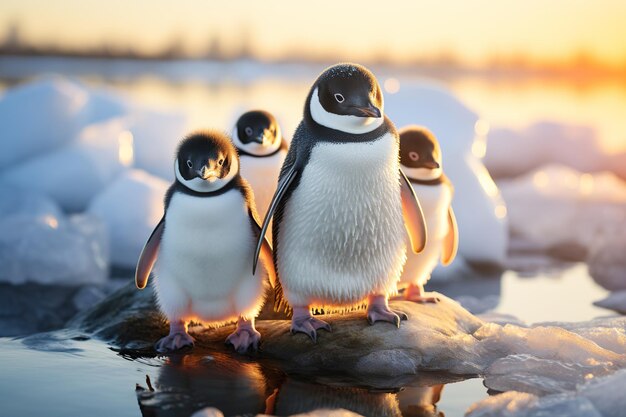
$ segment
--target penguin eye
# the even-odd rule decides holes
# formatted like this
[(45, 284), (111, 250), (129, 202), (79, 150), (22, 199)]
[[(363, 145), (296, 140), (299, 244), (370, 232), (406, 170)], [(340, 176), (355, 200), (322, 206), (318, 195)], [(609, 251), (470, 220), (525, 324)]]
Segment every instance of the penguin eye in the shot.
[(338, 103), (341, 103), (345, 101), (345, 99), (343, 95), (339, 93), (335, 93), (334, 96)]
[(419, 160), (419, 154), (417, 152), (411, 151), (413, 152), (409, 152), (409, 157), (412, 161), (416, 161)]
[(187, 160), (186, 163), (189, 168), (193, 168), (193, 164), (191, 160)]
[(223, 165), (224, 161), (223, 157), (222, 159), (221, 157), (218, 161), (218, 165), (221, 166)]
[(247, 136), (251, 136), (253, 133), (253, 129), (250, 127), (246, 127), (244, 130)]

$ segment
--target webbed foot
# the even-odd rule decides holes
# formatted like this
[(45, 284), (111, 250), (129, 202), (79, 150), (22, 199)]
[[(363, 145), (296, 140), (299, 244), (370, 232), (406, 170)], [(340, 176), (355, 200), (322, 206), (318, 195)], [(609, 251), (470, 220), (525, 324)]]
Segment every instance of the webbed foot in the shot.
[(436, 303), (440, 301), (439, 297), (429, 296), (424, 296), (423, 287), (420, 285), (410, 284), (407, 288), (404, 295), (404, 300), (420, 303)]
[(227, 337), (225, 343), (233, 346), (237, 353), (244, 354), (251, 348), (255, 352), (258, 348), (261, 338), (261, 334), (254, 328), (254, 319), (248, 320), (240, 317), (237, 323), (237, 327), (235, 331)]
[(391, 310), (388, 305), (386, 296), (382, 295), (371, 295), (368, 300), (367, 319), (370, 325), (371, 325), (378, 321), (383, 321), (392, 323), (399, 328), (402, 320), (407, 320), (408, 316), (404, 312)]
[(180, 321), (170, 322), (170, 331), (169, 335), (164, 337), (157, 341), (154, 347), (157, 352), (164, 353), (173, 352), (185, 348), (191, 348), (194, 344), (194, 338), (188, 334), (184, 322)]
[(309, 307), (294, 307), (292, 321), (290, 330), (292, 334), (299, 333), (303, 333), (309, 336), (315, 344), (317, 340), (317, 330), (322, 329), (331, 332), (332, 330), (330, 325), (325, 321), (315, 318), (311, 315)]

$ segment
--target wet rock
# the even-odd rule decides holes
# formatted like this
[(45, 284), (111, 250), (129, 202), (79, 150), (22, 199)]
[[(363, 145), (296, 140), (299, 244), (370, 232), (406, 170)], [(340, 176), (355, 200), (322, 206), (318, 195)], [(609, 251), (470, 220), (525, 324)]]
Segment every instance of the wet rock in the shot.
[[(279, 360), (286, 369), (307, 370), (326, 370), (354, 375), (393, 376), (416, 373), (420, 370), (443, 370), (458, 374), (476, 374), (486, 366), (476, 339), (471, 335), (484, 323), (464, 309), (457, 303), (438, 293), (442, 301), (436, 304), (419, 304), (407, 302), (392, 302), (393, 307), (408, 314), (410, 319), (402, 323), (399, 329), (388, 323), (377, 323), (371, 327), (365, 320), (365, 311), (328, 315), (323, 318), (333, 326), (332, 334), (320, 330), (316, 345), (304, 334), (291, 335), (289, 331), (290, 320), (258, 320), (257, 327), (263, 338), (259, 357)], [(167, 321), (156, 307), (153, 291), (149, 288), (141, 292), (130, 285), (121, 289), (98, 305), (76, 317), (70, 325), (108, 341), (122, 350), (139, 355), (154, 355), (153, 343), (168, 333)], [(196, 350), (209, 349), (225, 349), (224, 340), (234, 329), (234, 324), (216, 329), (210, 329), (199, 326), (191, 326), (190, 331), (196, 340)]]

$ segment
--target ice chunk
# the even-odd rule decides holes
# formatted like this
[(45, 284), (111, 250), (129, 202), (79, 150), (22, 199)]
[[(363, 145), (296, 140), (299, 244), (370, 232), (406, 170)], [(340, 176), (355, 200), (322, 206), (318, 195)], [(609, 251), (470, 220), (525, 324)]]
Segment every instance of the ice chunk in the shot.
[(465, 415), (467, 417), (533, 417), (556, 416), (579, 417), (603, 417), (593, 405), (590, 401), (585, 398), (574, 398), (569, 395), (554, 395), (542, 398), (527, 393), (512, 391), (490, 397), (478, 403), (473, 404), (468, 410)]
[(0, 219), (10, 217), (16, 215), (28, 215), (34, 217), (43, 217), (50, 216), (55, 218), (62, 216), (62, 211), (58, 205), (50, 198), (33, 191), (17, 188), (1, 183), (0, 184)]
[(11, 167), (0, 174), (0, 181), (22, 189), (31, 189), (50, 196), (67, 211), (76, 212), (85, 210), (92, 198), (100, 192), (131, 164), (133, 159), (132, 134), (127, 130), (125, 122), (118, 118), (111, 121), (89, 126), (81, 131), (77, 141), (68, 146), (54, 152), (29, 159), (23, 163)]
[(216, 408), (212, 407), (207, 407), (203, 409), (193, 413), (191, 417), (224, 417), (224, 415), (221, 411)]
[(593, 377), (587, 378), (586, 382), (578, 386), (575, 390), (564, 393), (539, 397), (535, 395), (521, 392), (511, 391), (491, 397), (472, 405), (466, 413), (466, 417), (530, 417), (557, 416), (580, 417), (621, 417), (626, 416), (626, 397), (623, 390), (626, 385), (626, 370), (622, 369), (610, 375), (598, 378)]
[(174, 162), (176, 150), (179, 142), (187, 132), (188, 120), (182, 113), (141, 110), (136, 112), (130, 116), (129, 121), (134, 143), (135, 167), (170, 181), (174, 179)]
[(412, 124), (425, 125), (436, 135), (442, 147), (444, 171), (454, 184), (455, 190), (453, 205), (457, 217), (460, 237), (459, 242), (459, 263), (463, 257), (472, 262), (499, 264), (504, 262), (508, 238), (508, 232), (506, 220), (506, 208), (497, 187), (482, 162), (485, 152), (488, 124), (448, 91), (438, 86), (425, 84), (403, 85), (398, 93), (386, 96), (385, 111), (398, 128)]
[(605, 233), (602, 241), (599, 241), (590, 249), (591, 253), (588, 260), (590, 274), (597, 283), (610, 290), (626, 290), (626, 255), (626, 239), (624, 233), (626, 222), (626, 208), (622, 213), (622, 222), (614, 225), (613, 234)]
[(105, 190), (94, 198), (89, 207), (88, 212), (97, 216), (103, 221), (109, 231), (111, 246), (111, 259), (113, 264), (123, 267), (134, 268), (140, 253), (151, 232), (163, 215), (163, 199), (169, 184), (163, 180), (139, 170), (129, 170), (121, 175)]
[(602, 161), (605, 156), (600, 148), (598, 134), (594, 129), (588, 126), (576, 125), (568, 125), (556, 122), (542, 121), (521, 129), (498, 128), (491, 131), (488, 137), (488, 147), (485, 159), (485, 163), (490, 172), (496, 177), (513, 177), (523, 174), (547, 164), (554, 163), (565, 165), (580, 171), (589, 172), (602, 170)]
[(535, 324), (538, 326), (553, 326), (561, 328), (581, 336), (593, 342), (603, 348), (621, 354), (626, 354), (626, 317), (617, 317), (605, 317), (583, 322), (548, 322)]
[[(612, 293), (604, 299), (594, 302), (594, 305), (608, 309), (618, 312), (622, 314), (626, 314), (626, 289), (621, 291), (617, 291)], [(625, 348), (626, 351), (626, 345)]]
[(80, 123), (77, 116), (82, 106), (87, 102), (88, 96), (85, 90), (72, 83), (59, 78), (47, 78), (9, 90), (0, 101), (0, 169), (6, 169), (9, 165), (20, 164), (35, 156), (47, 153), (68, 143), (74, 138), (80, 127)]
[(610, 374), (612, 370), (610, 365), (603, 363), (586, 365), (577, 363), (567, 363), (556, 360), (537, 358), (529, 354), (508, 355), (508, 356), (497, 360), (485, 371), (485, 385), (494, 390), (501, 391), (521, 391), (539, 395), (551, 394), (573, 390), (579, 384), (584, 382), (586, 376), (591, 375), (599, 376)]
[(98, 220), (86, 215), (77, 215), (68, 219), (51, 215), (39, 216), (27, 214), (16, 214), (8, 217), (3, 217), (0, 222), (0, 281), (15, 284), (31, 282), (46, 284), (75, 285), (89, 283), (101, 283), (106, 280), (108, 273), (108, 244), (105, 230)]
[[(626, 225), (626, 184), (610, 173), (594, 174), (583, 174), (566, 167), (555, 165), (548, 165), (516, 179), (500, 182), (500, 188), (508, 206), (511, 231), (526, 240), (528, 244), (540, 250), (544, 250), (561, 246), (579, 246), (591, 251), (599, 245), (603, 245), (619, 230), (624, 230), (618, 225)], [(611, 276), (606, 281), (620, 280), (613, 277), (620, 274), (608, 269), (616, 262), (619, 266), (625, 261), (611, 247), (596, 256), (602, 261), (596, 263), (598, 276)]]

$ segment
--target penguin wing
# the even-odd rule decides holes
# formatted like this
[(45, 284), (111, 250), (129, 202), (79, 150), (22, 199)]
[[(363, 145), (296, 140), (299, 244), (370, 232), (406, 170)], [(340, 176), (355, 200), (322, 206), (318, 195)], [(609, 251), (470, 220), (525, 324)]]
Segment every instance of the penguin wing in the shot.
[[(294, 163), (291, 167), (282, 177), (265, 216), (257, 243), (253, 263), (253, 274), (255, 273), (260, 253), (262, 249), (263, 243), (265, 240), (265, 235), (270, 222), (274, 214), (282, 199), (292, 183), (298, 176), (299, 172)], [(271, 247), (270, 252), (271, 254)]]
[[(255, 216), (250, 213), (251, 220), (254, 226), (255, 230), (258, 234), (258, 238), (261, 243), (260, 253), (259, 254), (262, 262), (265, 267), (268, 274), (269, 281), (272, 288), (276, 287), (277, 280), (277, 276), (273, 258), (273, 254), (271, 245), (265, 237), (261, 233), (262, 229), (257, 220)], [(255, 269), (253, 269), (254, 274)]]
[(456, 255), (458, 247), (458, 229), (455, 214), (451, 205), (448, 210), (448, 231), (446, 235), (443, 240), (442, 256), (441, 258), (443, 266), (449, 265), (454, 259)]
[(427, 235), (426, 225), (420, 204), (408, 179), (400, 168), (401, 184), (401, 189), (402, 207), (405, 226), (409, 235), (413, 252), (420, 253), (425, 247)]
[(137, 265), (135, 275), (135, 281), (137, 289), (142, 289), (146, 287), (150, 274), (157, 258), (165, 223), (165, 216), (163, 216), (149, 237), (140, 255)]

